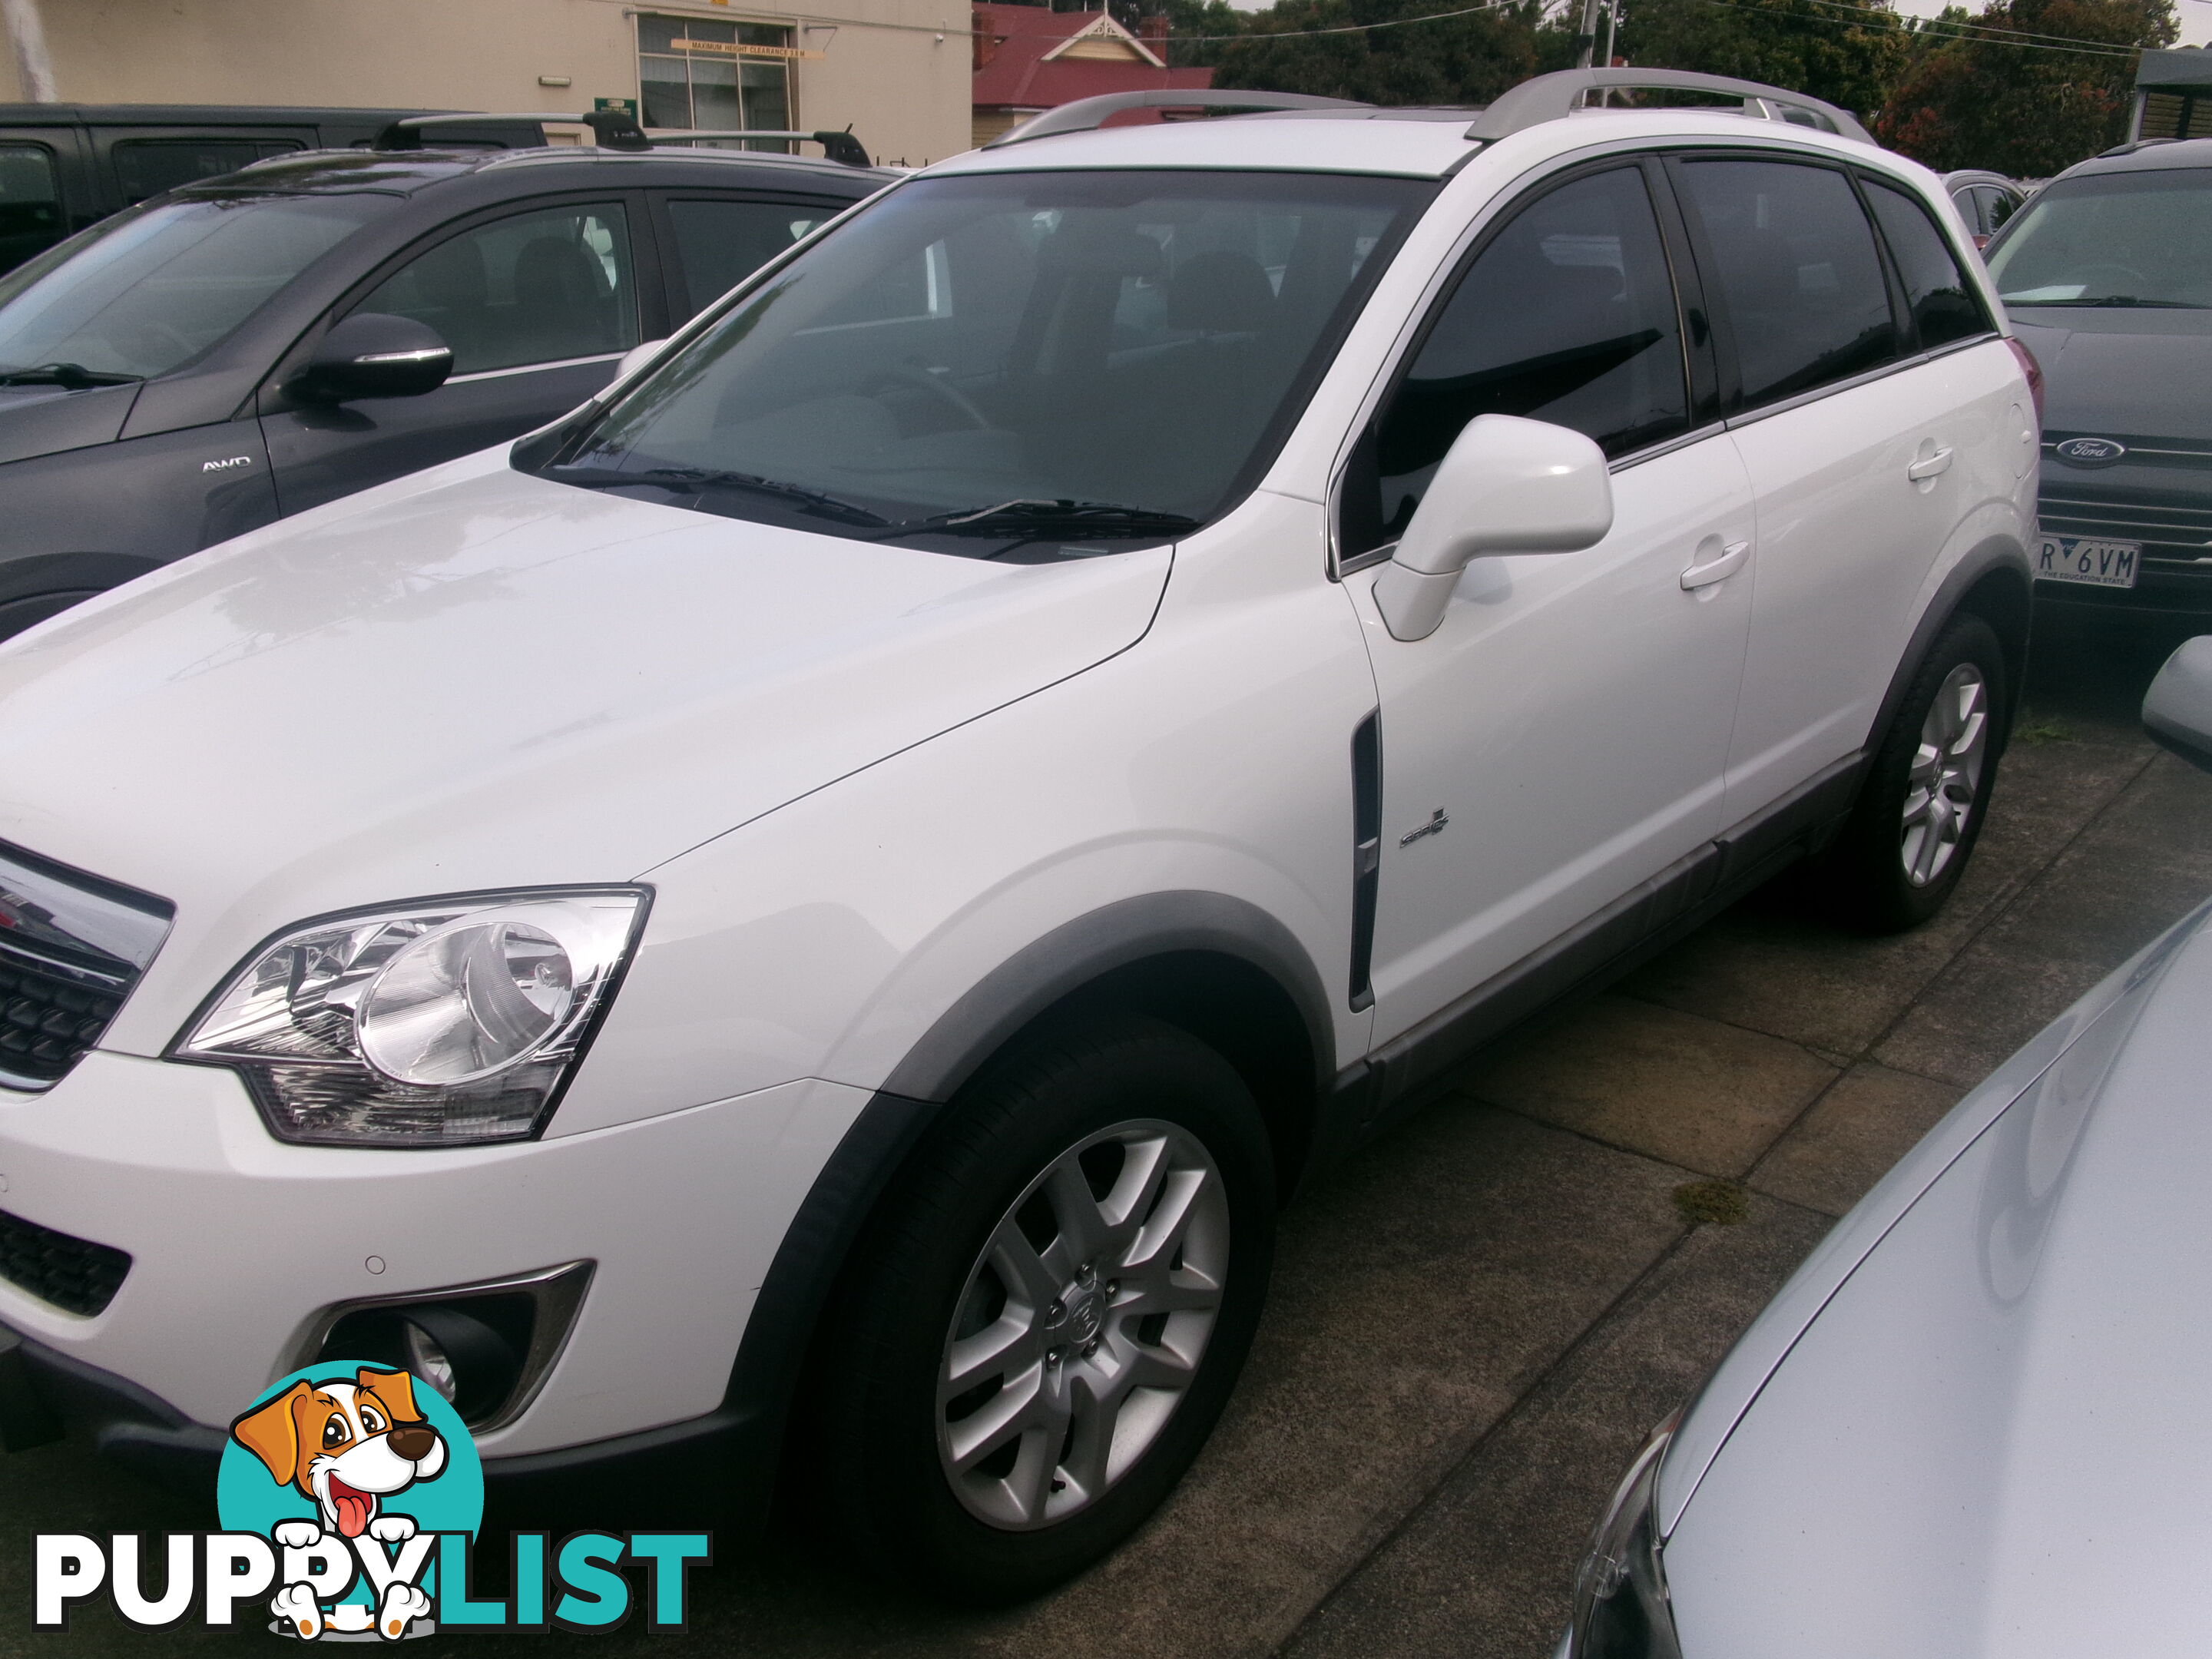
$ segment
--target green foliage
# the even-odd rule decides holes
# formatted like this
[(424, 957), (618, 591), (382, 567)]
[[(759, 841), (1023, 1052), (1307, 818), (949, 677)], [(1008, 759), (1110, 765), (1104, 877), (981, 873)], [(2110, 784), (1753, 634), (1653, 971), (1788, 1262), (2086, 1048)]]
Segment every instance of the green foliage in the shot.
[(1664, 67), (1737, 76), (1808, 94), (1865, 117), (1881, 108), (1909, 62), (1911, 36), (1902, 20), (1883, 5), (1861, 13), (1814, 0), (1629, 0), (1623, 7), (1615, 53), (1642, 67)]
[(2124, 139), (2133, 95), (2134, 58), (2045, 50), (1998, 40), (1935, 40), (1946, 21), (2100, 42), (2124, 48), (2168, 46), (2178, 33), (2172, 0), (1995, 0), (1978, 15), (1947, 7), (1887, 104), (1875, 130), (1881, 141), (1940, 170), (1984, 167), (2022, 178), (2045, 177)]

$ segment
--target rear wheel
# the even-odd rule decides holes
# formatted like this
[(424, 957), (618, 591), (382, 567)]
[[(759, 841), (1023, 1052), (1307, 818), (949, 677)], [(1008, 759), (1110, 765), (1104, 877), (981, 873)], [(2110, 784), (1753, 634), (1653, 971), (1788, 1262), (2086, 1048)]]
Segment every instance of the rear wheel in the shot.
[(1088, 1022), (1027, 1046), (966, 1091), (900, 1182), (864, 1243), (821, 1375), (817, 1442), (823, 1508), (857, 1558), (940, 1596), (992, 1602), (1036, 1594), (1107, 1553), (1155, 1509), (1192, 1461), (1227, 1401), (1262, 1304), (1272, 1248), (1273, 1187), (1269, 1147), (1249, 1091), (1225, 1060), (1177, 1028), (1133, 1015)]
[(1985, 815), (1995, 771), (1996, 742), (2010, 714), (2003, 653), (1993, 629), (1976, 617), (1956, 617), (1923, 659), (1878, 750), (1853, 814), (1817, 872), (1824, 897), (1841, 921), (1869, 932), (1895, 932), (1927, 921), (1942, 908), (1961, 878)]

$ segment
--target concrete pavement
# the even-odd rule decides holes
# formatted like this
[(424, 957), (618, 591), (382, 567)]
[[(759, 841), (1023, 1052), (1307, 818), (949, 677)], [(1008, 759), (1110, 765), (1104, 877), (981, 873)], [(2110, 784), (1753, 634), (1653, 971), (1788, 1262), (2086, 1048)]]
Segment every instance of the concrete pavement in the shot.
[[(702, 1575), (690, 1634), (531, 1638), (536, 1653), (1014, 1656), (1504, 1656), (1541, 1659), (1563, 1620), (1571, 1571), (1599, 1508), (1645, 1433), (1684, 1397), (1826, 1229), (1958, 1096), (2075, 995), (2212, 890), (2212, 782), (2151, 748), (2131, 716), (2157, 654), (2060, 641), (2046, 648), (1975, 860), (1952, 907), (1926, 929), (1888, 939), (1850, 939), (1802, 917), (1784, 892), (1759, 894), (1603, 996), (1469, 1071), (1437, 1105), (1348, 1164), (1286, 1218), (1272, 1306), (1246, 1377), (1215, 1440), (1162, 1516), (1115, 1558), (1048, 1599), (1002, 1613), (957, 1614), (887, 1593), (785, 1549)], [(212, 1519), (104, 1470), (76, 1446), (0, 1458), (0, 1651), (267, 1650), (262, 1632), (129, 1632), (93, 1610), (65, 1637), (28, 1632), (28, 1534), (33, 1531), (203, 1527)], [(1741, 1222), (1693, 1226), (1676, 1195), (1687, 1182), (1740, 1183)]]

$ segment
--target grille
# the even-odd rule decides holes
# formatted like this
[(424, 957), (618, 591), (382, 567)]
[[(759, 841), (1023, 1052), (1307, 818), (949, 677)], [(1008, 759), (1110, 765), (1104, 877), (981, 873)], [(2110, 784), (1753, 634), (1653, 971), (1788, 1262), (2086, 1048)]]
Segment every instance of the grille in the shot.
[(100, 1039), (167, 933), (173, 910), (164, 902), (0, 844), (0, 1086), (37, 1091), (57, 1082)]
[(66, 1311), (87, 1316), (97, 1316), (109, 1304), (130, 1269), (132, 1258), (124, 1251), (70, 1236), (0, 1211), (0, 1277), (36, 1297)]
[(2161, 501), (2115, 501), (2046, 489), (2038, 505), (2041, 529), (2054, 535), (2106, 538), (2142, 544), (2145, 564), (2212, 574), (2212, 500), (2201, 507)]

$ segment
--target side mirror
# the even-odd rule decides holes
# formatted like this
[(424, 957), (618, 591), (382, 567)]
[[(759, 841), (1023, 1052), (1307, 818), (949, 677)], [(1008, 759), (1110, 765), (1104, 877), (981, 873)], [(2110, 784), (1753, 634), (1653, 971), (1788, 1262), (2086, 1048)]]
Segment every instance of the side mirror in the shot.
[(620, 360), (609, 385), (619, 383), (657, 357), (669, 343), (666, 337), (643, 343), (629, 349)]
[(451, 347), (434, 330), (419, 321), (387, 313), (356, 313), (333, 325), (288, 388), (293, 396), (309, 403), (339, 404), (359, 399), (416, 396), (435, 390), (446, 381), (454, 362)]
[(2144, 701), (2141, 718), (2147, 731), (2157, 742), (2202, 769), (2212, 772), (2212, 635), (2199, 635), (2183, 643), (2169, 658), (2153, 681)]
[(1604, 454), (1590, 438), (1559, 425), (1491, 413), (1470, 421), (1445, 455), (1373, 592), (1379, 611), (1394, 638), (1409, 641), (1425, 639), (1439, 626), (1462, 574), (1474, 559), (1491, 555), (1571, 552), (1595, 545), (1609, 532), (1614, 517), (1610, 478)]

